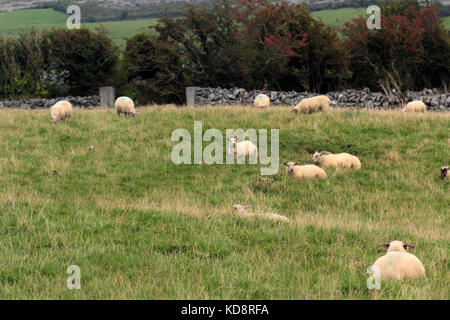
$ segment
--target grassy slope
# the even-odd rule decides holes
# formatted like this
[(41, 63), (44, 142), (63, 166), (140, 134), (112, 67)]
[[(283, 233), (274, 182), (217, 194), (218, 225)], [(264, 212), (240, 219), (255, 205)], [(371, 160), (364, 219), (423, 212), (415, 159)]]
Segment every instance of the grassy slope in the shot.
[[(294, 116), (288, 109), (253, 110), (246, 108), (143, 108), (136, 119), (120, 119), (110, 110), (76, 110), (72, 121), (66, 124), (49, 125), (47, 111), (0, 110), (0, 288), (0, 298), (285, 298), (289, 299), (326, 298), (401, 298), (448, 299), (449, 209), (449, 181), (439, 180), (439, 167), (450, 159), (450, 114), (409, 115), (392, 112), (336, 111), (324, 114)], [(281, 167), (269, 192), (258, 184), (259, 167), (248, 165), (174, 165), (170, 160), (170, 152), (175, 143), (170, 141), (171, 132), (177, 128), (186, 128), (192, 133), (194, 120), (203, 120), (203, 128), (280, 128), (280, 161), (311, 162), (307, 149), (323, 149), (358, 154), (364, 167), (359, 171), (326, 169), (329, 179), (321, 181), (295, 181), (286, 177)], [(381, 291), (371, 292), (366, 288), (366, 269), (383, 251), (376, 244), (398, 239), (418, 245), (414, 253), (424, 262), (428, 278), (399, 282), (383, 282)], [(256, 212), (276, 212), (290, 217), (292, 224), (286, 224), (238, 219), (232, 214), (232, 205), (236, 203), (251, 204)], [(66, 269), (71, 263), (81, 267), (82, 290), (66, 290)], [(95, 146), (95, 152), (87, 150), (89, 145)]]
[(324, 10), (318, 11), (311, 13), (312, 17), (316, 19), (321, 19), (325, 24), (330, 25), (342, 25), (343, 23), (351, 21), (351, 19), (361, 16), (367, 17), (365, 8), (342, 8), (344, 9), (330, 10)]
[[(10, 13), (0, 13), (0, 33), (13, 36), (17, 36), (20, 32), (20, 31), (29, 27), (35, 27), (41, 29), (48, 29), (54, 27), (62, 27), (66, 25), (67, 18), (68, 16), (50, 9), (32, 9), (28, 10), (24, 10), (14, 11)], [(124, 39), (144, 30), (150, 26), (156, 24), (157, 19), (144, 19), (128, 21), (118, 21), (98, 23), (87, 23), (82, 25), (93, 29), (102, 24), (109, 32), (112, 39), (121, 46), (125, 46), (125, 41)]]

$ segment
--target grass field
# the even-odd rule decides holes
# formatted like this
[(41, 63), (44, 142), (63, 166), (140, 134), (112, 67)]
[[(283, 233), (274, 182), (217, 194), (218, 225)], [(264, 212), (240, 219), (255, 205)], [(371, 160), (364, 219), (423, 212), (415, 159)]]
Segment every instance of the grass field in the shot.
[[(0, 299), (88, 299), (128, 298), (147, 299), (174, 298), (213, 299), (448, 299), (450, 234), (449, 197), (450, 180), (441, 181), (438, 168), (450, 160), (450, 114), (413, 115), (394, 112), (345, 110), (319, 114), (295, 116), (286, 108), (259, 110), (248, 108), (203, 108), (143, 107), (136, 118), (119, 118), (110, 110), (75, 110), (73, 118), (69, 123), (50, 125), (48, 111), (0, 110), (0, 295)], [(281, 166), (270, 188), (258, 183), (260, 165), (175, 165), (170, 160), (171, 149), (177, 144), (170, 141), (172, 130), (185, 127), (192, 133), (194, 120), (203, 120), (203, 132), (208, 128), (280, 129), (280, 162), (295, 161), (310, 163), (311, 155), (306, 151), (318, 149), (356, 154), (362, 160), (363, 168), (358, 171), (327, 169), (328, 180), (302, 181), (287, 178)], [(399, 239), (417, 246), (414, 252), (425, 265), (428, 278), (398, 282), (383, 281), (381, 290), (369, 291), (366, 286), (366, 268), (385, 252), (377, 244)], [(232, 206), (237, 203), (252, 205), (255, 212), (276, 212), (290, 218), (290, 224), (238, 218), (233, 213)], [(67, 290), (66, 284), (68, 265), (78, 265), (81, 269), (81, 290)]]
[(346, 22), (352, 21), (350, 20), (361, 16), (367, 17), (366, 8), (342, 8), (344, 9), (328, 10), (324, 10), (312, 12), (311, 14), (313, 18), (322, 20), (325, 24), (330, 25), (339, 26), (337, 25), (342, 25)]
[[(28, 9), (26, 10), (20, 10), (7, 13), (0, 13), (0, 34), (5, 35), (17, 36), (23, 30), (30, 27), (34, 27), (42, 29), (48, 29), (54, 27), (64, 27), (68, 16), (60, 12), (55, 11), (51, 9)], [(117, 44), (123, 48), (126, 43), (124, 39), (130, 37), (139, 32), (147, 29), (148, 27), (156, 24), (157, 20), (155, 17), (150, 19), (144, 19), (124, 21), (118, 21), (98, 23), (87, 23), (83, 25), (93, 29), (102, 24), (109, 32), (111, 37)], [(349, 21), (353, 18), (360, 16), (366, 16), (364, 7), (360, 9), (346, 8), (345, 9), (317, 11), (312, 13), (312, 16), (317, 19), (321, 19), (326, 24), (337, 26)], [(450, 28), (450, 16), (443, 21), (447, 28)]]
[[(29, 9), (27, 10), (20, 10), (7, 13), (0, 13), (0, 34), (5, 35), (17, 36), (21, 31), (27, 28), (33, 27), (41, 29), (49, 29), (55, 27), (65, 27), (68, 16), (51, 9)], [(125, 21), (118, 21), (98, 23), (86, 23), (81, 26), (86, 26), (91, 29), (94, 29), (100, 25), (104, 26), (108, 30), (111, 37), (117, 44), (123, 48), (126, 42), (125, 38), (130, 37), (139, 32), (147, 29), (148, 27), (156, 24), (157, 19), (153, 18), (145, 19)]]

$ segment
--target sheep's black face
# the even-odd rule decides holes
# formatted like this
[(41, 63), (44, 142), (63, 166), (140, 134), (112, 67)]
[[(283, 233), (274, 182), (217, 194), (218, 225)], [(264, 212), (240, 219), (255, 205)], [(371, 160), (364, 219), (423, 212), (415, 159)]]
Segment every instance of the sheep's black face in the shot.
[(441, 170), (441, 178), (444, 179), (447, 177), (448, 173), (448, 171), (449, 167), (442, 167)]

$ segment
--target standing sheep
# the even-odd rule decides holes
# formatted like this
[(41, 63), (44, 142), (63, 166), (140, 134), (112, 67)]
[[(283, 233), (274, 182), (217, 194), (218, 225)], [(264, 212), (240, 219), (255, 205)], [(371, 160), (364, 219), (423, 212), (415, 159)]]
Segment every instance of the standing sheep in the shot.
[(64, 100), (58, 102), (50, 108), (50, 119), (51, 123), (55, 123), (61, 120), (61, 121), (65, 122), (66, 118), (71, 118), (72, 114), (72, 106), (70, 102)]
[(397, 240), (392, 242), (389, 244), (381, 244), (382, 248), (387, 248), (387, 253), (375, 261), (374, 265), (379, 273), (381, 279), (391, 279), (400, 280), (408, 278), (417, 278), (425, 276), (425, 268), (421, 261), (415, 255), (405, 252), (408, 250), (416, 246), (406, 244)]
[(419, 100), (415, 100), (415, 101), (410, 102), (401, 110), (404, 112), (426, 112), (427, 110), (425, 103)]
[(270, 105), (270, 99), (267, 95), (263, 94), (259, 94), (255, 99), (254, 102), (254, 106), (257, 107), (263, 108), (271, 106)]
[(262, 218), (270, 220), (275, 221), (289, 222), (289, 219), (287, 217), (274, 213), (254, 214), (247, 211), (252, 207), (248, 205), (244, 206), (237, 204), (235, 206), (234, 204), (234, 209), (239, 216), (243, 217), (247, 217)]
[(237, 158), (237, 157), (244, 156), (246, 157), (250, 155), (254, 155), (256, 159), (258, 156), (258, 150), (256, 146), (250, 141), (246, 140), (241, 142), (237, 142), (239, 138), (228, 138), (226, 139), (230, 142), (228, 152), (229, 155), (235, 155), (233, 156)]
[(326, 172), (322, 169), (314, 165), (309, 165), (297, 166), (298, 162), (285, 162), (284, 164), (286, 167), (286, 172), (288, 176), (292, 176), (298, 179), (318, 179), (323, 178), (321, 179), (327, 178), (327, 176)]
[(137, 112), (136, 111), (133, 100), (128, 97), (118, 97), (115, 102), (115, 109), (119, 117), (122, 112), (126, 118), (127, 114), (128, 115), (135, 117)]
[(336, 167), (349, 168), (359, 170), (361, 167), (361, 163), (359, 159), (355, 156), (351, 155), (347, 153), (333, 154), (327, 151), (316, 151), (312, 158), (312, 163), (318, 163), (323, 166), (328, 167)]
[(293, 108), (292, 112), (297, 113), (312, 113), (322, 111), (326, 111), (329, 107), (331, 101), (330, 100), (327, 96), (322, 95), (310, 98), (306, 98), (304, 99)]

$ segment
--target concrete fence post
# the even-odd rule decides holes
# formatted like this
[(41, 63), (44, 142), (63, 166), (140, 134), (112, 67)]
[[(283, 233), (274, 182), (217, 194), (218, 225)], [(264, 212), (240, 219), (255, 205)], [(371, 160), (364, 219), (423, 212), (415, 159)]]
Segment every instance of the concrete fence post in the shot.
[(105, 108), (112, 108), (114, 107), (115, 97), (115, 89), (112, 87), (102, 87), (101, 86), (99, 96), (100, 94), (100, 107)]
[(195, 106), (195, 100), (197, 87), (186, 87), (186, 102), (187, 106)]

